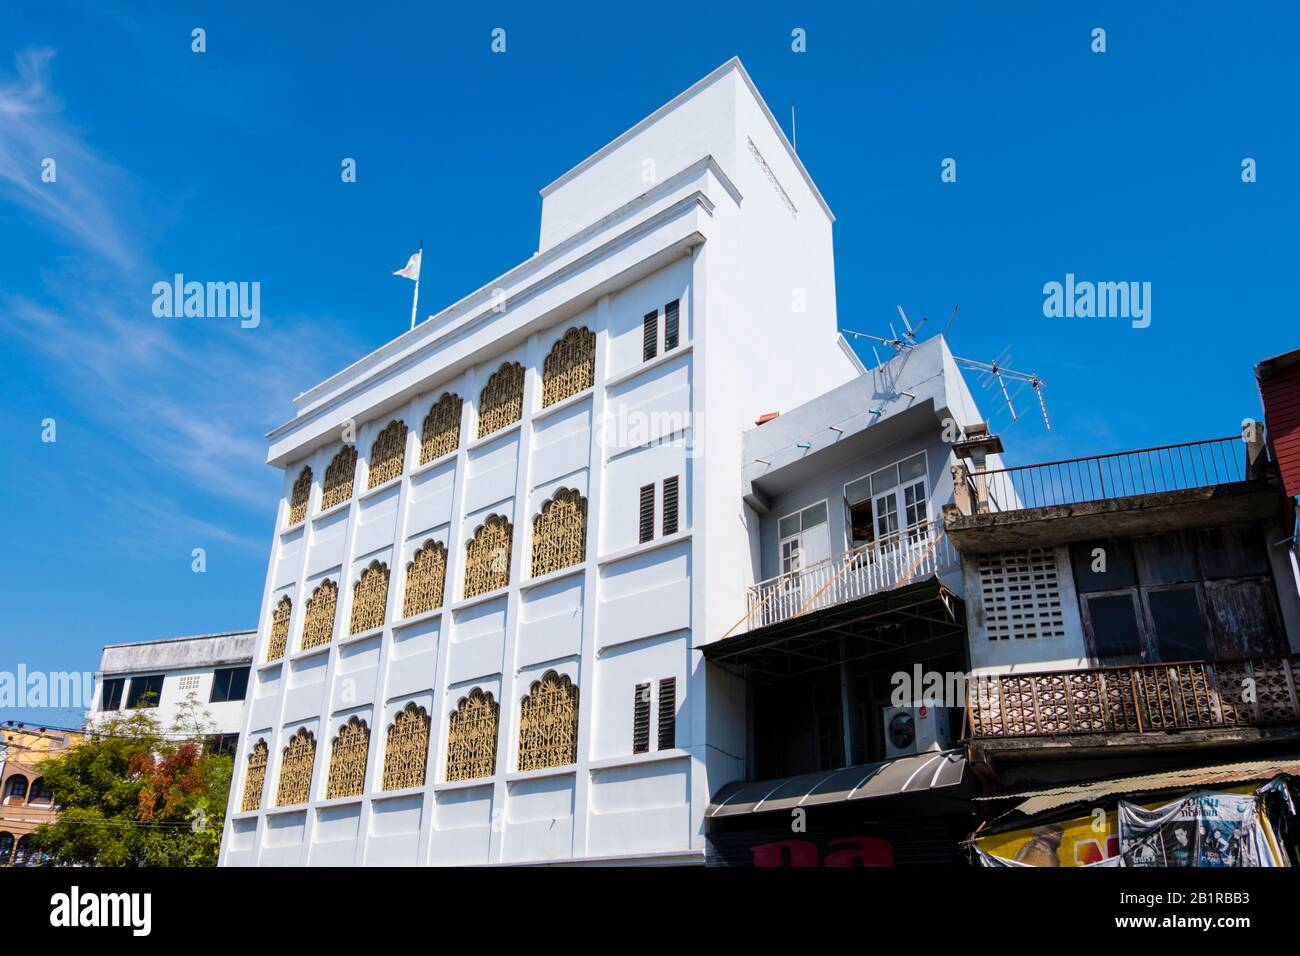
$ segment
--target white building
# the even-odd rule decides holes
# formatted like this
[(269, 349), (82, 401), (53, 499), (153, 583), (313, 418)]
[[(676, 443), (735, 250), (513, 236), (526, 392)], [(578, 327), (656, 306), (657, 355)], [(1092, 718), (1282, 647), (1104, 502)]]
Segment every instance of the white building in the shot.
[(761, 575), (759, 522), (741, 496), (742, 434), (768, 408), (793, 408), (863, 370), (837, 330), (832, 245), (833, 216), (739, 61), (733, 59), (544, 188), (538, 254), (297, 398), (294, 418), (269, 434), (269, 463), (285, 471), (222, 856), (222, 865), (480, 864), (556, 861), (702, 863), (704, 818), (712, 790), (745, 775), (746, 731), (744, 682), (705, 662), (698, 649), (746, 614), (746, 589)]
[(134, 708), (148, 708), (165, 732), (177, 723), (178, 708), (192, 696), (205, 713), (200, 715), (213, 747), (234, 754), (244, 719), (244, 704), (257, 631), (238, 631), (105, 646), (101, 657), (97, 687), (86, 717), (87, 728)]

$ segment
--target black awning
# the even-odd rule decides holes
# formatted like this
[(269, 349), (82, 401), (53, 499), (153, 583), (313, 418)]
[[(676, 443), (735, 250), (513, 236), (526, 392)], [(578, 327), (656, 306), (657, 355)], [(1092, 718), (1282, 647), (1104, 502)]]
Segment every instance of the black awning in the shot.
[(962, 602), (936, 576), (904, 586), (808, 613), (735, 636), (723, 638), (699, 647), (707, 660), (759, 682), (780, 680), (839, 664), (901, 652), (914, 654), (922, 644), (965, 642), (965, 615)]
[(877, 763), (848, 767), (836, 770), (763, 781), (740, 781), (727, 784), (714, 795), (706, 813), (706, 818), (713, 819), (752, 814), (910, 794), (927, 794), (937, 790), (952, 790), (952, 796), (967, 796), (970, 782), (962, 749), (940, 752), (928, 752)]

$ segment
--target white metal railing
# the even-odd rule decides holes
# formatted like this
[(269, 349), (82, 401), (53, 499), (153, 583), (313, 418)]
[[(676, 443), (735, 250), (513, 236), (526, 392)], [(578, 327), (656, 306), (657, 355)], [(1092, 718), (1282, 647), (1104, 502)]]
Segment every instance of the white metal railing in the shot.
[(747, 588), (748, 626), (750, 630), (788, 620), (799, 615), (845, 603), (925, 578), (939, 571), (959, 567), (959, 557), (942, 531), (936, 536), (927, 523), (826, 559), (808, 567), (785, 573)]

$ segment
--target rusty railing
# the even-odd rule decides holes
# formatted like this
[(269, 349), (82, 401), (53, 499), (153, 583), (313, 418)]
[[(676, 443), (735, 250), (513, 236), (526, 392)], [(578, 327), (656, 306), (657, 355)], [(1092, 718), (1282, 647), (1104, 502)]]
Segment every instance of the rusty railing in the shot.
[(1163, 733), (1170, 731), (1279, 725), (1300, 723), (1300, 701), (1297, 682), (1300, 677), (1300, 655), (1285, 657), (1152, 664), (1104, 668), (974, 676), (968, 679), (966, 706), (973, 739), (1058, 736), (1082, 734)]
[(1239, 436), (1229, 437), (972, 473), (965, 478), (973, 500), (982, 503), (980, 511), (998, 512), (1081, 503), (1137, 495), (1199, 488), (1246, 480), (1246, 446)]

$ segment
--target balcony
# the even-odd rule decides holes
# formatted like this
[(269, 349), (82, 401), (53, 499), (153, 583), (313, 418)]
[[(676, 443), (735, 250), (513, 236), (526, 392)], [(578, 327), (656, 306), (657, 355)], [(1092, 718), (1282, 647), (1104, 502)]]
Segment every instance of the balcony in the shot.
[(784, 622), (805, 614), (830, 608), (926, 579), (942, 571), (959, 569), (960, 558), (942, 531), (937, 536), (928, 524), (920, 524), (899, 533), (833, 556), (815, 564), (768, 579), (747, 589), (747, 616), (730, 633), (745, 623), (750, 631)]
[(1268, 518), (1277, 507), (1278, 486), (1268, 473), (1261, 443), (1249, 444), (1234, 436), (971, 473), (965, 466), (954, 467), (955, 503), (944, 508), (944, 529), (960, 550), (973, 552), (1067, 543), (1073, 541), (1258, 521)]
[(975, 676), (968, 679), (966, 707), (972, 742), (987, 749), (1018, 748), (1041, 753), (1047, 737), (1067, 745), (1116, 743), (1160, 744), (1176, 742), (1180, 735), (1212, 742), (1216, 738), (1294, 736), (1300, 721), (1300, 655), (1217, 661), (1198, 661), (1073, 670)]

